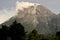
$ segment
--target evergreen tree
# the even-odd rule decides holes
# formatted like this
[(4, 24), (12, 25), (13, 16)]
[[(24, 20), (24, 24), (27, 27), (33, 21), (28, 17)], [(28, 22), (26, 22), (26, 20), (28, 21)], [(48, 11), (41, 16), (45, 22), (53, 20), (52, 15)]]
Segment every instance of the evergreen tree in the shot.
[(24, 28), (21, 24), (16, 22), (15, 20), (12, 25), (10, 27), (12, 40), (24, 40), (25, 32)]
[(2, 25), (1, 34), (2, 32), (1, 36), (2, 40), (7, 40), (8, 34), (8, 29), (6, 25)]
[(30, 34), (29, 32), (28, 40), (37, 40), (37, 36), (38, 34), (36, 30), (33, 30)]
[(56, 38), (57, 36), (58, 40), (60, 40), (60, 31), (56, 33)]

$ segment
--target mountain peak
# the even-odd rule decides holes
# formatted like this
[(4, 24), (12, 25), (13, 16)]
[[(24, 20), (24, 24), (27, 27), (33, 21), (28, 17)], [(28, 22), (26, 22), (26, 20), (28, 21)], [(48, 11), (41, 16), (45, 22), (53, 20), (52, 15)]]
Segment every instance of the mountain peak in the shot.
[(22, 10), (25, 8), (27, 8), (31, 6), (36, 6), (41, 4), (35, 3), (25, 2), (21, 2), (17, 1), (16, 4), (16, 10), (19, 10), (17, 9)]
[[(25, 2), (21, 2), (17, 1), (16, 6), (17, 15), (14, 17), (13, 17), (6, 22), (2, 24), (8, 25), (8, 26), (12, 24), (15, 19), (18, 23), (20, 23), (24, 26), (25, 30), (26, 31), (30, 32), (31, 31), (34, 29), (36, 29), (39, 33), (44, 34), (48, 33), (49, 34), (53, 32), (54, 32), (55, 29), (53, 28), (56, 26), (53, 27), (48, 26), (52, 24), (50, 24), (53, 17), (55, 17), (55, 14), (53, 13), (48, 9), (42, 5), (35, 3)], [(53, 31), (51, 30), (54, 29)], [(49, 24), (49, 22), (50, 22), (50, 23)]]

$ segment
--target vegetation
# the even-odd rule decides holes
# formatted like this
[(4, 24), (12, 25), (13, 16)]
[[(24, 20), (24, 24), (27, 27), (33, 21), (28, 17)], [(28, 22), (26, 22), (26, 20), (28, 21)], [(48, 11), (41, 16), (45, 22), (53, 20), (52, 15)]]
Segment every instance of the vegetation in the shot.
[[(60, 40), (60, 32), (57, 32), (56, 35), (52, 36), (48, 38), (49, 37), (44, 37), (43, 35), (39, 34), (38, 33), (35, 29), (31, 32), (27, 34), (24, 29), (24, 26), (19, 23), (18, 24), (15, 20), (13, 23), (14, 24), (9, 25), (11, 26), (9, 27), (5, 25), (2, 25), (2, 29), (0, 29), (0, 40)], [(48, 36), (50, 36), (49, 34)]]

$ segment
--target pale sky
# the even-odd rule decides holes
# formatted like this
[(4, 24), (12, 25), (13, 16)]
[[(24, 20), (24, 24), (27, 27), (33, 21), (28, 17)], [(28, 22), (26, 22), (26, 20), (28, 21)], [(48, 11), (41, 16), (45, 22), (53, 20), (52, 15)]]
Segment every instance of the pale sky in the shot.
[(9, 18), (15, 14), (15, 11), (16, 1), (23, 1), (28, 2), (39, 3), (51, 10), (53, 12), (57, 14), (60, 13), (60, 0), (0, 0), (0, 24), (4, 21), (8, 20), (8, 18)]

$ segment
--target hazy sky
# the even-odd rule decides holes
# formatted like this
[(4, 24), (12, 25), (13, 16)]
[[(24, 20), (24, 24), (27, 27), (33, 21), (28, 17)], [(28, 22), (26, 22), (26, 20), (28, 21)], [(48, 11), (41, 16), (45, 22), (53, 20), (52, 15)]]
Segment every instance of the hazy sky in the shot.
[(16, 1), (23, 1), (34, 2), (39, 3), (43, 5), (51, 10), (56, 13), (59, 13), (60, 11), (60, 0), (0, 0), (0, 10), (3, 9), (12, 9), (10, 8), (15, 7)]
[(5, 21), (4, 19), (6, 19), (6, 20), (13, 15), (14, 15), (15, 8), (16, 4), (16, 1), (24, 1), (36, 3), (39, 3), (43, 5), (49, 9), (53, 12), (57, 14), (60, 13), (60, 0), (0, 0), (0, 23), (2, 23), (2, 20)]

